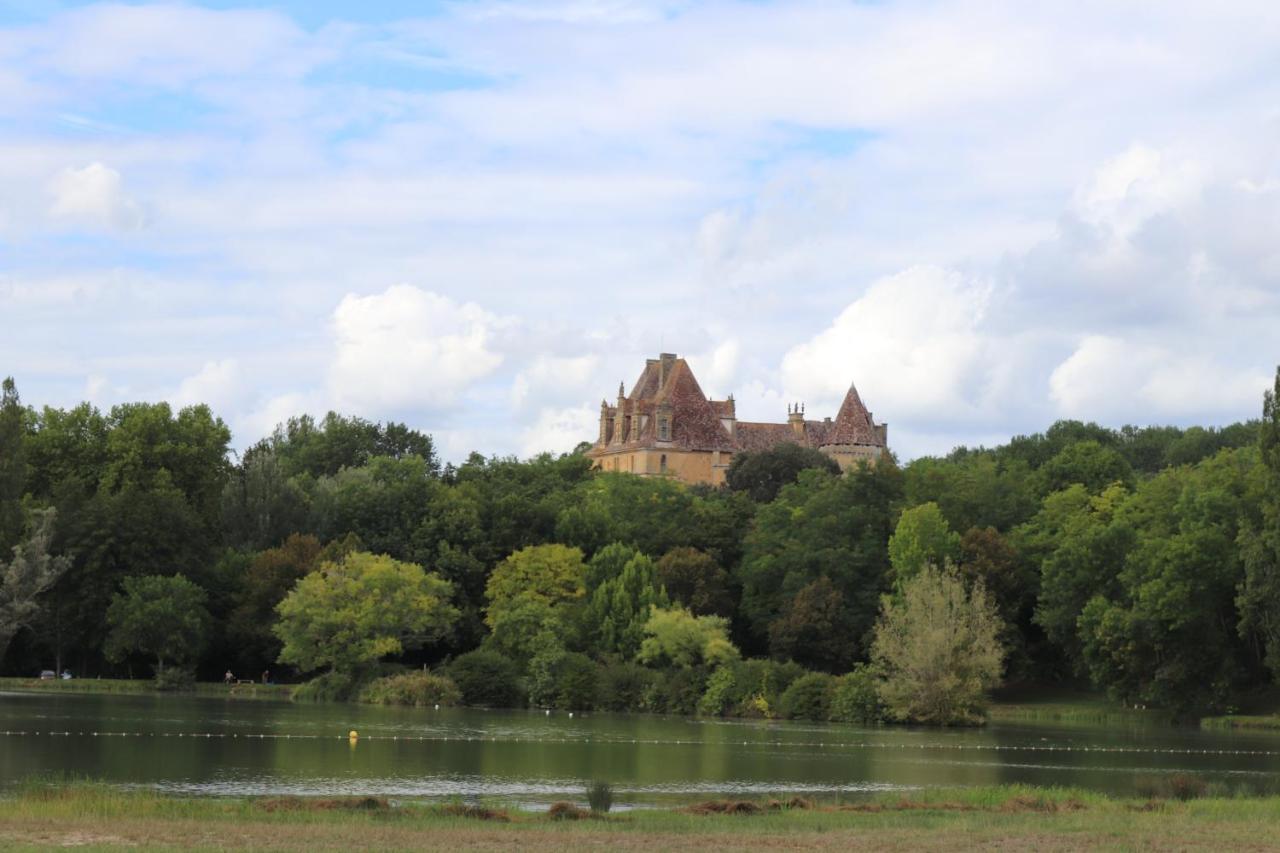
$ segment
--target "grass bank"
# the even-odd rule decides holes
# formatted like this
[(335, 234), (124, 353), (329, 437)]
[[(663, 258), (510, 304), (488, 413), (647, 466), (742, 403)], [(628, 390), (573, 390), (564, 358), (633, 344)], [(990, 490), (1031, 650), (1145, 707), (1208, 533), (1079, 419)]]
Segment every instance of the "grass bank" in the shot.
[(288, 700), (295, 686), (255, 683), (228, 685), (220, 683), (197, 683), (192, 691), (178, 692), (159, 691), (152, 679), (49, 679), (0, 677), (0, 691), (17, 689), (59, 693), (120, 694), (190, 695)]
[(379, 798), (324, 799), (314, 798), (192, 799), (84, 784), (46, 787), (32, 786), (0, 802), (0, 847), (19, 850), (72, 845), (91, 850), (145, 845), (153, 849), (271, 849), (275, 850), (456, 848), (544, 850), (609, 849), (634, 850), (763, 848), (825, 850), (864, 848), (1028, 849), (1051, 850), (1091, 847), (1206, 849), (1280, 849), (1280, 798), (1172, 800), (1115, 800), (1085, 791), (1014, 786), (921, 792), (910, 797), (882, 796), (853, 805), (748, 801), (704, 803), (681, 809), (641, 811), (592, 817), (577, 809), (561, 809), (570, 819), (521, 812), (497, 806), (394, 804)]
[(1164, 725), (1174, 721), (1171, 713), (1158, 709), (1128, 708), (1100, 693), (1054, 687), (1030, 687), (997, 691), (988, 710), (989, 720), (995, 722), (1048, 722), (1069, 724), (1110, 725)]
[(1201, 720), (1201, 727), (1207, 729), (1243, 729), (1266, 730), (1280, 730), (1280, 715), (1276, 714), (1269, 715), (1226, 715), (1214, 717), (1206, 717)]

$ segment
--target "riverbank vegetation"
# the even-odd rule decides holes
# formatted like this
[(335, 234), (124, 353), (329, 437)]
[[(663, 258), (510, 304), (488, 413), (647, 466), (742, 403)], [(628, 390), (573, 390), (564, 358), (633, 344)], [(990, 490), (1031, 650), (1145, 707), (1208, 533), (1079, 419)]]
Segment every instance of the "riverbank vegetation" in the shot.
[(142, 845), (170, 848), (319, 849), (456, 847), (494, 849), (736, 849), (758, 847), (797, 849), (901, 848), (992, 849), (1079, 849), (1085, 847), (1208, 849), (1251, 849), (1280, 834), (1280, 802), (1274, 797), (1247, 798), (1208, 796), (1185, 799), (1157, 794), (1139, 799), (1113, 799), (1085, 791), (1014, 786), (881, 794), (844, 802), (795, 798), (704, 802), (665, 808), (593, 814), (583, 803), (564, 803), (548, 812), (530, 812), (502, 803), (393, 803), (381, 798), (177, 798), (150, 792), (83, 784), (27, 787), (14, 797), (0, 799), (0, 844), (9, 850), (73, 845), (104, 849)]
[[(981, 717), (985, 694), (995, 682), (1091, 684), (1124, 705), (1182, 716), (1230, 713), (1280, 673), (1280, 373), (1257, 421), (1220, 428), (1104, 427), (1067, 420), (1002, 445), (836, 473), (822, 455), (795, 448), (735, 457), (726, 488), (686, 487), (672, 480), (595, 472), (581, 452), (522, 460), (472, 456), (461, 465), (440, 465), (430, 435), (341, 415), (293, 418), (237, 457), (227, 427), (204, 405), (175, 412), (166, 404), (25, 408), (9, 381), (0, 402), (0, 611), (6, 615), (0, 673), (18, 675), (69, 668), (78, 676), (165, 676), (309, 681), (299, 698), (612, 710), (814, 719), (968, 721)], [(908, 618), (913, 601), (950, 621)], [(924, 686), (947, 693), (921, 702)]]

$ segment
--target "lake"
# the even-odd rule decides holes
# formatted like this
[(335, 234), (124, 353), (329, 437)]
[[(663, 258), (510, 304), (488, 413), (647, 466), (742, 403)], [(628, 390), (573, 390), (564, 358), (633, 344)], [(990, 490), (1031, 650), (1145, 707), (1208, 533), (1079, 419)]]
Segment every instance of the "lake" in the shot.
[[(192, 795), (378, 795), (417, 799), (487, 796), (531, 806), (580, 795), (587, 780), (612, 782), (620, 805), (641, 805), (719, 796), (800, 795), (855, 798), (868, 792), (938, 786), (1020, 783), (1078, 786), (1118, 794), (1133, 794), (1140, 782), (1167, 774), (1186, 771), (1239, 789), (1280, 791), (1280, 734), (1202, 730), (1158, 725), (1121, 726), (994, 723), (984, 728), (949, 730), (699, 719), (636, 715), (458, 709), (408, 709), (201, 697), (54, 694), (16, 691), (0, 693), (0, 791), (33, 776), (68, 775)], [(353, 744), (346, 734), (353, 728), (361, 735)]]

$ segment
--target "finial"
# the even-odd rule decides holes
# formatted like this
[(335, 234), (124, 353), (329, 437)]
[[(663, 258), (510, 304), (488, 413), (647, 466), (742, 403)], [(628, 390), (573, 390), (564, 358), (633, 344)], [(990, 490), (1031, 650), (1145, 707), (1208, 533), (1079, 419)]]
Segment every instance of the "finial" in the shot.
[(620, 398), (621, 397), (625, 396), (624, 386), (624, 382), (620, 381), (618, 394)]

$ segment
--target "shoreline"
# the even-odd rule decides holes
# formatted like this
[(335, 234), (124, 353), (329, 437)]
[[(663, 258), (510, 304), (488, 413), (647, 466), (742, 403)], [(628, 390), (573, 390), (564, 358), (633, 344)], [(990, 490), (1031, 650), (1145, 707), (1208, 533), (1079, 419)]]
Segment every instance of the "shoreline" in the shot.
[(425, 804), (374, 797), (330, 798), (317, 797), (191, 798), (85, 783), (45, 785), (30, 782), (14, 795), (0, 798), (0, 845), (10, 849), (39, 849), (63, 844), (106, 850), (141, 845), (170, 849), (395, 849), (455, 847), (470, 849), (722, 849), (727, 848), (846, 849), (856, 846), (878, 849), (910, 847), (1078, 849), (1084, 847), (1175, 847), (1181, 849), (1280, 849), (1280, 797), (1210, 797), (1185, 800), (1117, 798), (1079, 789), (1041, 788), (1020, 785), (923, 790), (909, 794), (876, 795), (854, 804), (795, 798), (783, 802), (758, 799), (704, 801), (686, 806), (591, 815), (580, 802), (544, 813), (525, 812), (496, 801)]

